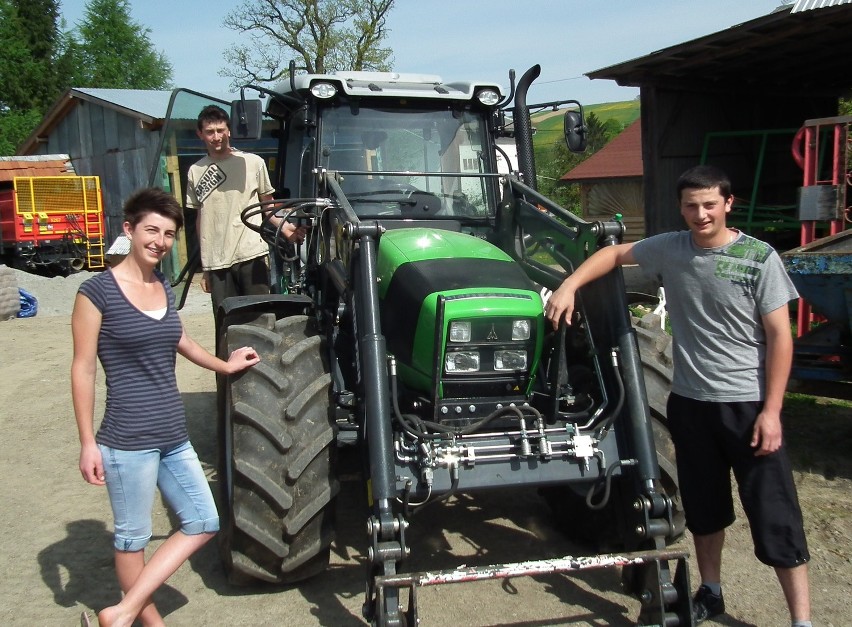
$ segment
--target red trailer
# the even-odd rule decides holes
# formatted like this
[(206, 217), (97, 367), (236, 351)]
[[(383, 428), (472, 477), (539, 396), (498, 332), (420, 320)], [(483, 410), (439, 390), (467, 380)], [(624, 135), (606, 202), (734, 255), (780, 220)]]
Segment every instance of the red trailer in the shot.
[(104, 223), (102, 197), (99, 176), (66, 176), (14, 177), (12, 187), (0, 188), (0, 254), (7, 265), (29, 271), (53, 275), (57, 274), (66, 275), (86, 268), (96, 270), (104, 267)]
[[(852, 207), (848, 203), (848, 191), (852, 183), (852, 138), (852, 115), (808, 120), (793, 139), (793, 159), (803, 170), (803, 186), (799, 192), (798, 216), (801, 221), (800, 247), (806, 247), (819, 237), (816, 227), (828, 224), (828, 232), (820, 235), (831, 236), (841, 233), (852, 220)], [(810, 331), (814, 319), (809, 301), (800, 299), (797, 317), (798, 333), (800, 337)]]

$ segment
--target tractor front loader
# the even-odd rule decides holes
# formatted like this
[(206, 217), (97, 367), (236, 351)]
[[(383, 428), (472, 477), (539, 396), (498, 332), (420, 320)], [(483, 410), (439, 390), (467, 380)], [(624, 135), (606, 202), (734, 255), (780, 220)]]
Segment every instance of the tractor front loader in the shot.
[[(334, 535), (334, 502), (338, 491), (337, 446), (342, 440), (356, 444), (364, 461), (364, 490), (369, 506), (365, 618), (377, 626), (418, 624), (416, 591), (419, 586), (621, 565), (627, 590), (641, 598), (640, 624), (687, 625), (692, 621), (685, 553), (666, 548), (683, 533), (684, 525), (663, 404), (657, 398), (669, 368), (654, 351), (641, 351), (629, 313), (620, 269), (580, 290), (575, 323), (553, 331), (543, 316), (543, 297), (597, 248), (621, 241), (621, 222), (587, 222), (536, 192), (530, 110), (565, 107), (566, 140), (574, 151), (585, 147), (582, 108), (574, 101), (526, 105), (527, 90), (540, 70), (536, 65), (504, 96), (498, 85), (472, 82), (445, 83), (437, 76), (379, 73), (295, 74), (275, 91), (253, 86), (269, 100), (262, 116), (259, 99), (234, 102), (234, 131), (272, 127), (278, 145), (273, 183), (280, 195), (272, 202), (245, 208), (243, 221), (266, 239), (279, 263), (275, 294), (227, 299), (217, 317), (221, 352), (250, 344), (263, 361), (240, 376), (220, 380), (222, 554), (231, 580), (295, 583), (326, 568)], [(461, 493), (522, 487), (541, 492), (566, 534), (597, 551), (589, 556), (547, 560), (521, 554), (517, 563), (426, 573), (405, 573), (405, 559), (413, 550), (405, 536), (415, 512)], [(306, 243), (293, 249), (268, 218), (270, 214), (310, 227)], [(498, 139), (514, 136), (519, 165), (510, 173), (497, 172), (498, 154), (511, 161)], [(650, 403), (645, 380), (656, 382)]]

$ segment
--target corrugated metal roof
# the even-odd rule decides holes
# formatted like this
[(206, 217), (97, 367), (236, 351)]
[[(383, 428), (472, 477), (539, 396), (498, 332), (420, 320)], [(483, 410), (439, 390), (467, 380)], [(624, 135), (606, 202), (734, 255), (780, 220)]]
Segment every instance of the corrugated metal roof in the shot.
[(791, 12), (792, 13), (841, 5), (848, 4), (852, 4), (852, 0), (798, 0), (793, 8)]
[(65, 154), (48, 155), (0, 157), (0, 182), (12, 181), (16, 177), (74, 175), (75, 171), (69, 155)]
[(83, 88), (73, 88), (72, 93), (80, 96), (84, 99), (100, 101), (105, 104), (109, 104), (121, 109), (139, 114), (152, 119), (164, 119), (167, 111), (172, 91), (154, 90), (84, 88)]
[(639, 177), (643, 175), (641, 120), (636, 120), (599, 151), (562, 176), (561, 181), (575, 182), (593, 179), (634, 177)]
[[(40, 124), (24, 142), (18, 150), (23, 153), (32, 152), (39, 139), (44, 137), (67, 115), (70, 110), (82, 101), (93, 103), (101, 107), (117, 111), (127, 116), (139, 119), (144, 124), (151, 125), (155, 128), (162, 124), (167, 114), (169, 104), (173, 92), (168, 90), (143, 90), (87, 88), (71, 88), (58, 98), (45, 115)], [(224, 103), (237, 99), (239, 95), (212, 92), (209, 96)]]
[(82, 102), (90, 102), (102, 107), (112, 109), (140, 120), (146, 124), (155, 124), (162, 123), (167, 111), (172, 91), (81, 88), (71, 88), (62, 94), (49, 109), (38, 126), (21, 145), (18, 151), (23, 154), (34, 152), (40, 138), (45, 138), (73, 107), (77, 106)]
[[(173, 91), (169, 90), (104, 89), (100, 88), (72, 88), (71, 95), (87, 100), (96, 101), (103, 106), (121, 110), (130, 114), (137, 114), (141, 117), (151, 118), (145, 121), (163, 120), (166, 116)], [(239, 94), (232, 94), (221, 92), (207, 94), (215, 99), (228, 102), (239, 98)]]

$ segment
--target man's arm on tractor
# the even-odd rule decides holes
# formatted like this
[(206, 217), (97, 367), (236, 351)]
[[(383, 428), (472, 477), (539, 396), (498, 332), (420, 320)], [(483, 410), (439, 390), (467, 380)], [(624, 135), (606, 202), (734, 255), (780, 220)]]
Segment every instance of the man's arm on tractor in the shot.
[(549, 298), (545, 307), (545, 315), (556, 329), (563, 318), (570, 326), (575, 304), (575, 293), (581, 287), (605, 275), (617, 267), (635, 262), (632, 252), (633, 243), (608, 246), (597, 251), (585, 261), (571, 274), (564, 280), (560, 286)]

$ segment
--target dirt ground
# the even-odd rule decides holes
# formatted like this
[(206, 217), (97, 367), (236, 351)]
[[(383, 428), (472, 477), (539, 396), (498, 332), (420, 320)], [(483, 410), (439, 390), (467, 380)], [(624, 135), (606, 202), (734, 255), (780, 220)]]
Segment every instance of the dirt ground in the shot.
[[(47, 296), (56, 292), (57, 280), (41, 287), (45, 305), (37, 317), (0, 322), (0, 402), (2, 495), (0, 551), (0, 622), (5, 624), (78, 625), (81, 610), (95, 610), (119, 600), (112, 564), (111, 515), (105, 490), (84, 483), (77, 468), (78, 444), (69, 392), (70, 306), (49, 308)], [(154, 597), (169, 625), (361, 625), (367, 540), (358, 483), (345, 480), (339, 501), (339, 531), (329, 572), (297, 588), (232, 588), (226, 581), (213, 542), (182, 567)], [(787, 429), (812, 554), (811, 571), (814, 625), (852, 625), (852, 414), (849, 407), (810, 397), (795, 397), (788, 404)], [(638, 614), (638, 602), (620, 592), (618, 571), (611, 569), (568, 575), (555, 575), (421, 589), (420, 610), (422, 625), (630, 625)], [(570, 555), (580, 551), (554, 528), (545, 505), (532, 493), (520, 491), (509, 494), (463, 497), (425, 511), (413, 521), (408, 536), (413, 553), (407, 568), (419, 570)], [(734, 626), (789, 625), (779, 586), (771, 572), (754, 559), (746, 522), (741, 516), (729, 531), (723, 569), (728, 614), (711, 624)], [(179, 358), (178, 373), (193, 441), (213, 484), (215, 480), (215, 399), (213, 375)], [(212, 318), (202, 299), (183, 316), (189, 334), (206, 346), (213, 347)], [(171, 532), (172, 523), (161, 504), (155, 507), (155, 535), (152, 550)], [(690, 570), (694, 588), (698, 573), (692, 561)], [(101, 376), (99, 400), (104, 400)]]

